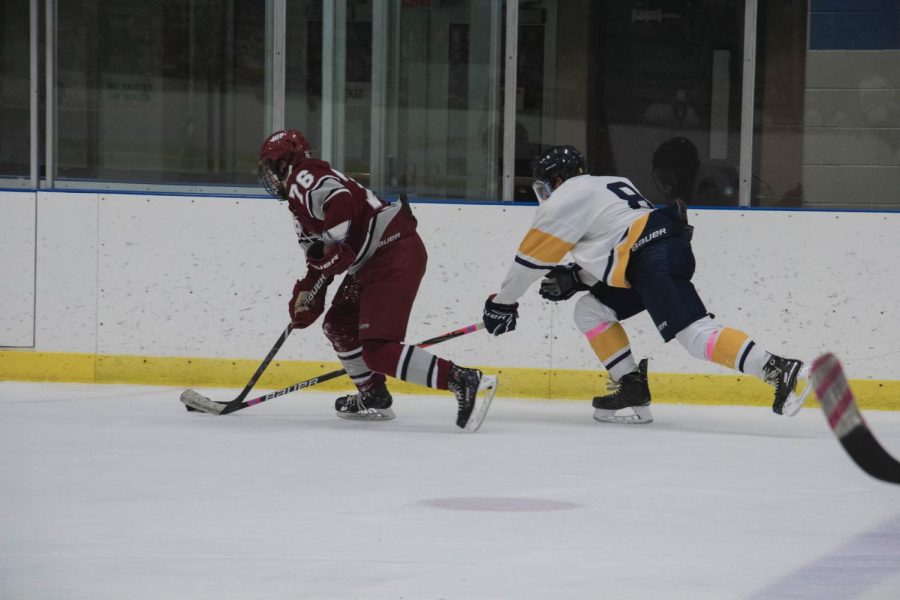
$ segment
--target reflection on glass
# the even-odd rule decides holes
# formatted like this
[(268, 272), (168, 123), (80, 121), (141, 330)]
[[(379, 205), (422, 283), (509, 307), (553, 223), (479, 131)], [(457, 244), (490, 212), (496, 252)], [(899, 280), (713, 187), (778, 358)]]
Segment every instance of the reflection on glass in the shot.
[(365, 2), (349, 6), (346, 25), (346, 60), (344, 72), (345, 93), (343, 111), (343, 125), (342, 162), (344, 171), (365, 186), (371, 185), (370, 164), (373, 90), (372, 79), (372, 24), (371, 3)]
[(58, 176), (62, 178), (188, 183), (250, 184), (255, 183), (256, 155), (264, 124), (265, 12), (262, 3), (254, 0), (168, 0), (150, 3), (137, 0), (112, 0), (105, 2), (75, 1), (58, 3)]
[(285, 54), (286, 58), (285, 105), (285, 128), (301, 130), (311, 145), (314, 155), (321, 156), (322, 142), (322, 77), (323, 41), (322, 2), (314, 0), (300, 0), (287, 3), (286, 27), (287, 33)]
[(499, 24), (502, 17), (499, 3), (472, 0), (449, 3), (405, 3), (390, 24), (389, 39), (397, 39), (396, 54), (391, 54), (388, 63), (388, 111), (385, 144), (387, 193), (402, 191), (421, 197), (464, 199), (499, 199), (498, 147), (489, 142), (500, 139), (496, 132), (499, 126), (500, 44)]
[(641, 8), (626, 0), (578, 1), (562, 3), (547, 0), (527, 3), (520, 14), (517, 118), (527, 133), (517, 137), (517, 161), (555, 144), (572, 144), (585, 152), (589, 167), (594, 174), (616, 174), (630, 178), (646, 196), (657, 201), (669, 201), (655, 183), (664, 169), (680, 180), (676, 189), (690, 205), (737, 205), (743, 28), (743, 1), (721, 0), (699, 3), (669, 3)]
[(762, 206), (795, 206), (833, 208), (900, 208), (896, 191), (900, 186), (900, 106), (896, 68), (900, 63), (900, 6), (897, 2), (853, 3), (785, 3), (772, 0), (760, 0), (757, 110), (758, 120), (754, 174), (753, 203)]
[[(17, 177), (19, 185), (28, 185), (30, 172), (30, 122), (29, 117), (30, 79), (29, 18), (29, 0), (5, 0), (0, 7), (0, 177)], [(16, 185), (12, 181), (5, 179), (0, 186)]]
[(798, 207), (803, 205), (804, 85), (806, 66), (807, 21), (808, 11), (805, 3), (786, 3), (775, 0), (760, 0), (758, 7), (758, 39), (756, 65), (755, 128), (751, 205), (756, 206)]
[[(328, 158), (333, 166), (365, 185), (370, 185), (372, 111), (372, 41), (373, 19), (371, 2), (335, 3), (331, 8), (338, 22), (332, 34), (339, 47), (332, 51), (323, 50), (323, 2), (311, 0), (287, 3), (286, 98), (286, 127), (300, 129), (310, 141), (314, 156)], [(332, 92), (331, 119), (323, 128), (323, 117), (329, 119), (323, 110), (323, 72), (328, 69), (334, 80)], [(331, 136), (331, 144), (327, 152), (324, 136)]]

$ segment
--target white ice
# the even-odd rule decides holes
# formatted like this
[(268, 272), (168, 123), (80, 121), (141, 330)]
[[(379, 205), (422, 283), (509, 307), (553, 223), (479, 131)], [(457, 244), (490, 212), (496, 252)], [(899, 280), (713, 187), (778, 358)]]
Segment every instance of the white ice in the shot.
[[(654, 405), (655, 423), (645, 426), (597, 424), (587, 403), (497, 399), (480, 432), (464, 434), (454, 426), (455, 404), (450, 397), (397, 397), (397, 420), (370, 424), (337, 419), (331, 410), (333, 394), (297, 392), (225, 417), (186, 413), (175, 388), (0, 382), (0, 598), (13, 600), (276, 599), (444, 599), (733, 598), (900, 599), (900, 487), (872, 479), (850, 462), (817, 409), (808, 407), (791, 420), (763, 408)], [(900, 413), (870, 411), (865, 415), (876, 436), (893, 455), (900, 455)], [(198, 390), (220, 400), (233, 397), (238, 390)]]

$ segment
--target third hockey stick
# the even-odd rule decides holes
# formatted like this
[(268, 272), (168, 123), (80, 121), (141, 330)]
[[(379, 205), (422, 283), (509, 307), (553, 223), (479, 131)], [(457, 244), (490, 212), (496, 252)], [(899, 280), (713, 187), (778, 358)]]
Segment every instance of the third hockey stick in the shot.
[[(250, 400), (246, 400), (241, 396), (227, 403), (214, 401), (189, 389), (182, 393), (181, 400), (189, 410), (218, 415), (231, 413), (301, 389), (308, 388), (341, 376), (347, 373), (344, 369), (340, 369), (308, 379)], [(421, 342), (417, 346), (424, 348), (477, 331), (484, 328), (484, 324), (479, 322)]]
[(821, 356), (814, 361), (811, 369), (810, 378), (829, 424), (842, 445), (854, 462), (864, 471), (873, 477), (883, 481), (900, 484), (900, 463), (883, 448), (874, 436), (861, 415), (839, 360), (831, 352)]

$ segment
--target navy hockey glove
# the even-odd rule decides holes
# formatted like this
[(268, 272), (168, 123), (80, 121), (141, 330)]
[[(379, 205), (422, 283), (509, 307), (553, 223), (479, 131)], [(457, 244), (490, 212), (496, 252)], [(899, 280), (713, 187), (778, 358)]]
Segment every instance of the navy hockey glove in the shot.
[(582, 268), (576, 264), (572, 263), (567, 265), (560, 265), (553, 267), (546, 277), (542, 280), (539, 292), (540, 296), (545, 299), (551, 301), (562, 301), (567, 300), (578, 292), (587, 290), (589, 287), (581, 282), (578, 273)]
[(511, 305), (499, 304), (492, 301), (496, 294), (492, 294), (486, 299), (483, 315), (483, 321), (488, 332), (493, 335), (497, 336), (507, 332), (515, 330), (516, 326), (518, 302)]

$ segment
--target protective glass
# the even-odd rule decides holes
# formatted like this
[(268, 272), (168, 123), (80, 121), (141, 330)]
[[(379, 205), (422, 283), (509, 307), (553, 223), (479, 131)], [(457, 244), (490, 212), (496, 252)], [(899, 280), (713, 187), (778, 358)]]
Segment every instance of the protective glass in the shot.
[(677, 182), (677, 177), (673, 169), (667, 169), (657, 168), (652, 171), (652, 178), (659, 192), (667, 199), (671, 199), (673, 196)]

